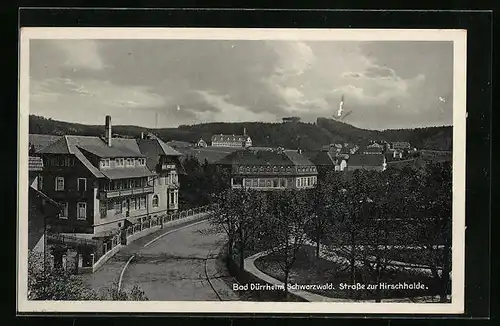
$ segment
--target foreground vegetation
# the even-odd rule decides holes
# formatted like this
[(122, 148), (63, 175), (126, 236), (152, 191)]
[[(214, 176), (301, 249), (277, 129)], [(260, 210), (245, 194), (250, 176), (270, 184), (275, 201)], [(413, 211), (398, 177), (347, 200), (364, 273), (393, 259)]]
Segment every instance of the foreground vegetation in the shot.
[(67, 300), (71, 301), (94, 300), (109, 300), (132, 301), (143, 301), (148, 300), (144, 293), (139, 287), (135, 286), (129, 291), (119, 290), (116, 284), (110, 284), (110, 286), (97, 291), (89, 287), (80, 276), (72, 273), (61, 268), (50, 268), (46, 263), (44, 267), (43, 253), (35, 252), (30, 252), (28, 259), (28, 300)]
[[(244, 270), (244, 260), (248, 253), (269, 250), (274, 266), (280, 270), (285, 287), (285, 296), (293, 267), (309, 239), (317, 244), (314, 250), (316, 262), (320, 263), (320, 246), (325, 245), (341, 250), (347, 261), (345, 268), (350, 283), (363, 282), (380, 283), (394, 267), (392, 263), (398, 252), (394, 247), (412, 247), (413, 260), (427, 265), (431, 273), (433, 289), (445, 303), (450, 292), (451, 250), (451, 206), (452, 200), (451, 163), (447, 162), (427, 163), (423, 169), (413, 169), (408, 167), (380, 172), (358, 170), (351, 173), (329, 173), (311, 190), (293, 191), (259, 192), (248, 189), (227, 190), (214, 198), (219, 204), (218, 210), (213, 213), (212, 222), (226, 232), (228, 239), (228, 255), (236, 259), (240, 268)], [(379, 290), (373, 297), (379, 301), (385, 295)], [(401, 257), (405, 257), (405, 250), (400, 250)]]

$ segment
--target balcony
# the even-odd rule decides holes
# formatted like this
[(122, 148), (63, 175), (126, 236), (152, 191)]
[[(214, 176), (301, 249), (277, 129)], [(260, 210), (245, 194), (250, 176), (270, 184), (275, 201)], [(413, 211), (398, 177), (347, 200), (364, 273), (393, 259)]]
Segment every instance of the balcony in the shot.
[(124, 196), (139, 195), (144, 194), (153, 193), (153, 188), (152, 186), (148, 186), (146, 187), (142, 187), (126, 189), (108, 190), (101, 190), (100, 193), (100, 199), (104, 199), (117, 198)]
[(157, 170), (158, 172), (165, 171), (175, 170), (176, 169), (176, 165), (172, 163), (164, 163), (162, 164), (158, 164), (157, 166)]

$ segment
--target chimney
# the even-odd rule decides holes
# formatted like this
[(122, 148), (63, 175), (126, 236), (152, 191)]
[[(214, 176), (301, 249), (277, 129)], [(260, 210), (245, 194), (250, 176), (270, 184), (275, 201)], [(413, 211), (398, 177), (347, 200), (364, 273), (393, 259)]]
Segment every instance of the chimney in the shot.
[(105, 119), (105, 140), (108, 146), (111, 146), (112, 144), (112, 131), (111, 120), (111, 116), (107, 115)]
[(141, 132), (141, 139), (144, 139), (144, 132)]
[(302, 149), (299, 148), (298, 151), (299, 154), (302, 154)]
[(243, 135), (246, 136), (247, 135), (246, 132), (246, 127), (244, 127), (243, 131)]

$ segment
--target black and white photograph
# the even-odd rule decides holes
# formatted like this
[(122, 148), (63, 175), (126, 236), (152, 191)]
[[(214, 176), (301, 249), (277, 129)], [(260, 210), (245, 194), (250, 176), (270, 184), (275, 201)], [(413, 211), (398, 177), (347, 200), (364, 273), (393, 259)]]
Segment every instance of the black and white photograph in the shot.
[(465, 151), (466, 32), (458, 30), (248, 29), (24, 28), (21, 32), (20, 51), (18, 271), (18, 310), (29, 312), (236, 312), (459, 313), (464, 311)]

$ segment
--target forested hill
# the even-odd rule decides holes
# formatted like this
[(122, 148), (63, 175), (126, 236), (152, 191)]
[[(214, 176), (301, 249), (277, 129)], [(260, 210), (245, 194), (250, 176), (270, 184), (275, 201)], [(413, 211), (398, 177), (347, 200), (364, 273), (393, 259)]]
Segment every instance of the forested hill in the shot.
[[(135, 126), (113, 126), (113, 133), (126, 137), (139, 137), (142, 132), (153, 132), (165, 141), (174, 140), (194, 142), (201, 138), (209, 142), (213, 134), (242, 134), (244, 128), (251, 137), (255, 146), (281, 146), (287, 148), (295, 148), (300, 147), (307, 151), (316, 151), (323, 145), (336, 142), (353, 142), (359, 144), (363, 144), (371, 140), (402, 141), (409, 141), (414, 147), (438, 150), (451, 150), (452, 142), (452, 127), (449, 126), (409, 129), (376, 131), (358, 128), (343, 122), (325, 118), (318, 118), (316, 123), (267, 123), (259, 122), (237, 123), (208, 123), (188, 126), (184, 125), (174, 128), (151, 129)], [(60, 135), (67, 134), (100, 136), (104, 134), (104, 125), (88, 125), (65, 122), (49, 119), (40, 116), (30, 115), (29, 120), (29, 132), (39, 134), (51, 134)]]

